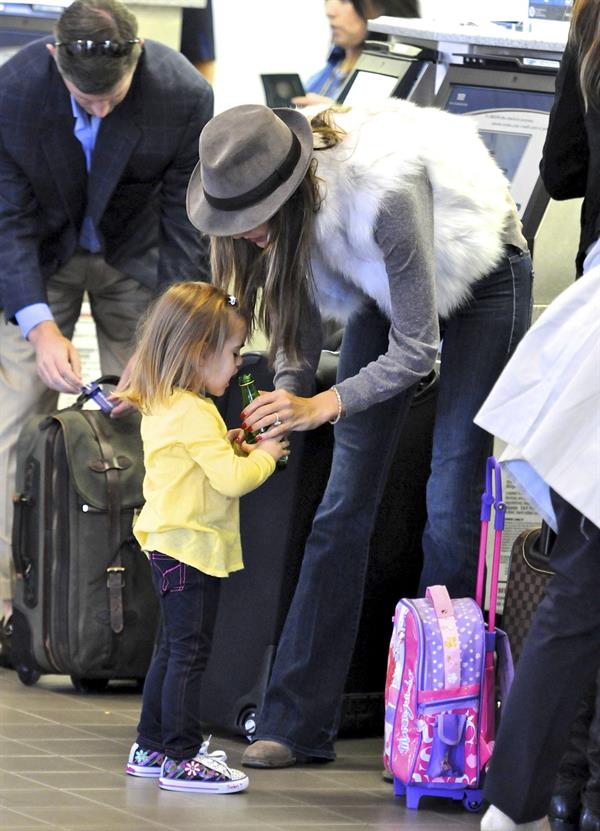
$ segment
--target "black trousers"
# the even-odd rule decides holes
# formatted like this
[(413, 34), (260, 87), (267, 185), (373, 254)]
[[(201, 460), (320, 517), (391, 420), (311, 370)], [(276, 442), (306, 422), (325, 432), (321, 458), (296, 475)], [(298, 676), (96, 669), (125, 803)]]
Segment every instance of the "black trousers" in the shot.
[(537, 820), (546, 815), (562, 756), (567, 746), (571, 725), (580, 705), (580, 701), (600, 666), (600, 530), (557, 494), (552, 491), (552, 501), (558, 524), (558, 534), (552, 549), (551, 564), (555, 574), (535, 615), (522, 652), (511, 691), (503, 711), (495, 747), (485, 785), (484, 797), (519, 824)]
[(558, 794), (580, 791), (586, 793), (586, 802), (592, 810), (600, 814), (600, 671), (584, 694), (577, 716), (573, 722), (567, 748), (562, 758), (554, 791)]

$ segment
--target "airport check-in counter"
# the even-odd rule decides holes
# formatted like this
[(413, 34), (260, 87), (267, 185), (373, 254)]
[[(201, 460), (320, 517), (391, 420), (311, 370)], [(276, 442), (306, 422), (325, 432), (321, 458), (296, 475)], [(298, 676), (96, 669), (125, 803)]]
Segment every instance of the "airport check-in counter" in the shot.
[(535, 275), (534, 290), (534, 317), (575, 278), (575, 258), (578, 246), (581, 200), (558, 202), (549, 199), (539, 177), (539, 165), (555, 88), (555, 79), (565, 43), (565, 30), (558, 26), (556, 41), (542, 40), (536, 35), (509, 30), (492, 24), (488, 26), (456, 25), (452, 28), (435, 21), (381, 17), (369, 22), (369, 30), (387, 35), (386, 49), (390, 55), (403, 54), (408, 47), (428, 55), (432, 61), (423, 92), (430, 93), (407, 96), (419, 103), (432, 104), (446, 110), (475, 118), (482, 138), (507, 176), (533, 255)]
[[(0, 63), (6, 61), (25, 44), (42, 37), (52, 34), (55, 23), (65, 7), (69, 5), (71, 0), (55, 0), (50, 4), (19, 2), (0, 2)], [(128, 0), (127, 4), (138, 20), (140, 36), (156, 40), (179, 51), (181, 38), (182, 7), (191, 8), (204, 8), (208, 0), (185, 0), (185, 4), (171, 0), (146, 0), (142, 3), (132, 0)]]

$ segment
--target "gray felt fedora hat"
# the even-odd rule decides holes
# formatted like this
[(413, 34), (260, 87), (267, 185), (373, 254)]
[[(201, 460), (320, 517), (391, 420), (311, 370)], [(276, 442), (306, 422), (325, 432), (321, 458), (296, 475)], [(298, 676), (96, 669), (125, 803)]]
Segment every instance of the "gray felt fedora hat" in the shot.
[(202, 232), (216, 236), (228, 236), (249, 231), (270, 219), (298, 188), (307, 171), (312, 156), (313, 138), (309, 120), (298, 111), (291, 109), (273, 109), (260, 105), (240, 105), (223, 112), (208, 122), (201, 134), (199, 144), (199, 160), (191, 176), (187, 191), (186, 205), (189, 218), (193, 225)]

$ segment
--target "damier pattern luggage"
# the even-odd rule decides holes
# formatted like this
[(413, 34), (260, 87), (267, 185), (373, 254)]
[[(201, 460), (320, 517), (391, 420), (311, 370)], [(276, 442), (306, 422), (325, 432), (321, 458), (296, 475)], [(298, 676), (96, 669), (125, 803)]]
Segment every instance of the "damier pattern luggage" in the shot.
[[(14, 499), (13, 554), (17, 576), (14, 602), (12, 648), (14, 666), (22, 683), (34, 684), (42, 673), (68, 674), (78, 689), (103, 689), (110, 679), (143, 679), (152, 654), (158, 611), (148, 562), (132, 534), (133, 512), (142, 505), (143, 456), (138, 413), (114, 420), (100, 411), (81, 409), (88, 396), (82, 394), (74, 406), (46, 416), (32, 415), (24, 424), (17, 444), (17, 475)], [(105, 376), (98, 383), (118, 382), (117, 378)]]
[(549, 563), (549, 556), (554, 534), (544, 522), (541, 528), (527, 529), (519, 534), (512, 546), (511, 551), (502, 619), (503, 627), (510, 639), (513, 656), (515, 663), (520, 656), (525, 638), (529, 629), (533, 615), (544, 593), (547, 584), (552, 574)]

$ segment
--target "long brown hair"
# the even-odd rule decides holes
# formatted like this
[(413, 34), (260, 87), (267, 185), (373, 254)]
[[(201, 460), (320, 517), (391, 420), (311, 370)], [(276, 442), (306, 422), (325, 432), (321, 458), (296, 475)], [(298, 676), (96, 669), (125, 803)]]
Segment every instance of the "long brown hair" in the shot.
[(149, 308), (138, 329), (138, 344), (135, 363), (126, 389), (119, 393), (119, 398), (127, 401), (147, 413), (167, 403), (174, 387), (202, 394), (204, 387), (201, 366), (206, 359), (221, 352), (231, 333), (235, 315), (247, 321), (235, 298), (211, 284), (190, 281), (172, 284)]
[[(263, 251), (247, 240), (228, 237), (211, 237), (211, 259), (213, 282), (225, 290), (231, 290), (238, 297), (243, 308), (253, 310), (250, 329), (262, 328), (269, 341), (269, 358), (272, 363), (280, 347), (292, 361), (299, 361), (298, 344), (301, 320), (307, 308), (316, 301), (311, 264), (311, 251), (314, 219), (324, 197), (321, 191), (317, 160), (313, 158), (302, 183), (291, 197), (269, 221), (269, 240)], [(317, 152), (331, 147), (340, 142), (345, 134), (335, 123), (336, 107), (316, 115), (311, 121)]]
[(569, 33), (569, 44), (576, 52), (579, 69), (579, 82), (586, 109), (592, 104), (600, 107), (600, 0), (576, 0)]

